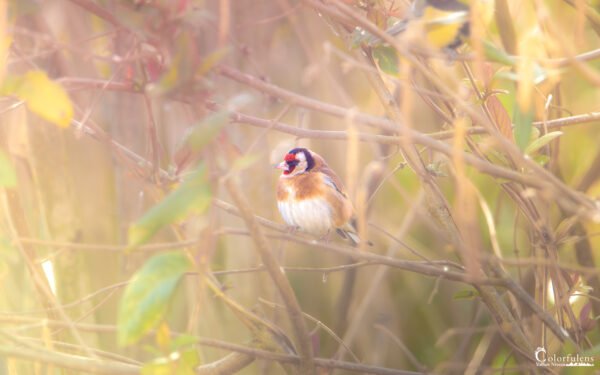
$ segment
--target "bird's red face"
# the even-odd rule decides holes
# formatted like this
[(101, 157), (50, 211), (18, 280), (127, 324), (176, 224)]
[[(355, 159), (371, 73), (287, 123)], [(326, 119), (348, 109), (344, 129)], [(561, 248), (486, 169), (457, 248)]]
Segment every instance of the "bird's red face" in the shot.
[(283, 176), (293, 176), (298, 174), (303, 173), (311, 169), (314, 165), (314, 161), (310, 153), (307, 149), (301, 148), (296, 148), (291, 150), (284, 156), (284, 160), (277, 166), (277, 168), (283, 170)]
[(294, 172), (295, 169), (299, 163), (299, 160), (296, 159), (296, 155), (289, 153), (285, 155), (284, 160), (280, 165), (282, 167), (284, 175), (288, 175)]

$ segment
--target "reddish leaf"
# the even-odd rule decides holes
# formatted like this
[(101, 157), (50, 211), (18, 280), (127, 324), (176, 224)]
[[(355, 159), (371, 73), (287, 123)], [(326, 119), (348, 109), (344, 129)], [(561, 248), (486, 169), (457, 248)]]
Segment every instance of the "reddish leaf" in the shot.
[(488, 62), (483, 62), (482, 65), (482, 80), (484, 84), (485, 89), (488, 90), (491, 88), (491, 85), (494, 78), (494, 70), (492, 64)]
[(486, 99), (486, 105), (491, 115), (495, 125), (498, 129), (504, 136), (514, 142), (512, 127), (512, 122), (510, 117), (508, 113), (500, 101), (496, 96), (492, 95)]

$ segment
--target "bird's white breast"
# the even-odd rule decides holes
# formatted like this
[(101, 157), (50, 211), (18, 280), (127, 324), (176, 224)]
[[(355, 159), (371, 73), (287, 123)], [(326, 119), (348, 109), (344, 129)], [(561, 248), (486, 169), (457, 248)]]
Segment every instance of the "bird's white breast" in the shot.
[(331, 207), (325, 199), (321, 198), (315, 198), (300, 200), (295, 200), (293, 198), (278, 202), (278, 208), (285, 222), (289, 225), (294, 227), (298, 227), (303, 231), (317, 235), (325, 235), (333, 226)]

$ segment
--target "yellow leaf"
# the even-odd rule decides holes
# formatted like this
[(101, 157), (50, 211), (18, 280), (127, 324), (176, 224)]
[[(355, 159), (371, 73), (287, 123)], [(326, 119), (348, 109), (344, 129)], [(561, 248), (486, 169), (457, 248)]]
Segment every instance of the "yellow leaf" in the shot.
[(517, 52), (517, 39), (512, 16), (511, 15), (507, 0), (496, 0), (495, 3), (495, 12), (494, 12), (500, 38), (505, 50), (511, 55), (515, 55)]
[(42, 118), (60, 127), (68, 127), (73, 117), (73, 107), (70, 99), (66, 91), (57, 83), (48, 78), (45, 72), (41, 71), (30, 71), (20, 78), (15, 88), (13, 93), (26, 102), (28, 108), (33, 112)]
[(529, 111), (533, 105), (532, 99), (534, 96), (534, 88), (539, 82), (539, 77), (536, 66), (541, 59), (547, 58), (546, 49), (547, 45), (543, 34), (540, 29), (534, 26), (527, 32), (523, 33), (518, 45), (518, 49), (520, 58), (517, 62), (516, 68), (517, 78), (519, 83), (517, 95), (517, 101), (521, 110), (525, 112)]
[(160, 349), (164, 351), (168, 351), (171, 343), (171, 335), (169, 327), (167, 323), (163, 321), (156, 330), (155, 341), (157, 345)]

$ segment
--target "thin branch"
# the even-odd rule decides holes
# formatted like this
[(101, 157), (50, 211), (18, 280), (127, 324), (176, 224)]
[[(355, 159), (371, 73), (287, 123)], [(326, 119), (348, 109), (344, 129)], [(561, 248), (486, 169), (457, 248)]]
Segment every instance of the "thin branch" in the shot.
[[(28, 272), (33, 284), (38, 291), (42, 304), (46, 310), (46, 314), (54, 315), (49, 309), (55, 309), (56, 315), (66, 322), (70, 332), (78, 343), (86, 350), (86, 353), (92, 357), (96, 357), (91, 349), (86, 343), (75, 326), (73, 321), (67, 314), (60, 304), (57, 297), (50, 288), (49, 282), (40, 266), (34, 262), (34, 254), (21, 243), (17, 241), (16, 246), (27, 267)], [(0, 191), (0, 202), (5, 211), (4, 214), (11, 235), (14, 240), (18, 238), (18, 231), (13, 221), (6, 191)]]
[[(119, 143), (109, 138), (111, 146), (112, 145), (124, 153), (124, 155), (134, 160), (139, 164), (148, 166), (152, 165), (148, 161)], [(228, 203), (215, 199), (213, 203), (229, 212), (239, 215), (237, 209)], [(260, 218), (256, 218), (257, 222), (267, 226), (279, 228), (281, 230), (285, 231), (286, 227), (279, 224), (274, 225), (268, 220)], [(167, 172), (161, 169), (160, 172), (161, 176), (169, 178), (169, 176)], [(554, 333), (560, 337), (564, 337), (564, 332), (560, 330)], [(84, 125), (84, 129), (86, 129), (94, 135), (95, 131), (88, 128), (87, 125)], [(548, 318), (546, 315), (542, 315), (542, 319), (552, 321), (552, 317)], [(435, 276), (440, 276), (439, 274), (435, 275), (439, 271), (435, 270), (428, 270), (433, 272)], [(101, 136), (96, 139), (107, 139), (107, 136)], [(469, 161), (468, 153), (465, 157), (465, 161)], [(491, 165), (484, 161), (481, 162), (485, 165)], [(356, 252), (352, 252), (351, 256), (356, 256)], [(462, 279), (462, 275), (458, 275), (458, 279)], [(269, 126), (273, 125), (269, 121)], [(443, 275), (447, 277), (448, 273)], [(491, 279), (485, 280), (489, 282)], [(440, 142), (440, 144), (446, 145)], [(351, 255), (347, 253), (346, 255)]]
[(0, 346), (0, 352), (4, 357), (17, 358), (30, 361), (50, 364), (62, 368), (94, 374), (134, 375), (140, 374), (140, 366), (110, 361), (100, 360), (53, 351), (41, 350), (12, 346)]
[[(110, 144), (122, 151), (124, 155), (134, 160), (139, 164), (148, 166), (152, 164), (145, 159), (114, 140), (110, 140)], [(214, 204), (227, 211), (234, 214), (239, 215), (239, 214), (236, 208), (226, 202), (215, 199)], [(272, 228), (277, 228), (282, 231), (286, 231), (286, 227), (280, 224), (275, 224), (266, 219), (257, 217), (256, 220), (263, 225), (269, 226)], [(164, 177), (169, 177), (168, 173), (160, 168), (160, 175)], [(554, 334), (558, 334), (558, 337), (563, 337), (564, 333), (560, 330)], [(87, 128), (87, 124), (83, 126), (94, 134), (94, 130)], [(356, 252), (352, 251), (352, 254), (345, 254), (347, 255), (356, 256)], [(438, 273), (437, 270), (427, 270), (434, 273)], [(541, 318), (548, 320), (548, 319), (544, 314)], [(448, 277), (447, 272), (442, 276)], [(486, 162), (482, 162), (487, 165), (492, 165)], [(99, 139), (106, 139), (106, 137), (100, 137)], [(465, 157), (466, 161), (470, 158)], [(433, 276), (441, 276), (438, 274)], [(461, 274), (458, 278), (462, 278)], [(270, 122), (269, 125), (273, 125)]]
[(423, 365), (400, 339), (400, 338), (395, 335), (391, 330), (384, 326), (380, 324), (375, 324), (374, 327), (382, 332), (394, 342), (400, 349), (409, 360), (413, 366), (423, 373), (428, 373), (427, 368)]
[[(281, 99), (288, 101), (298, 106), (342, 118), (346, 118), (350, 112), (350, 109), (336, 105), (317, 100), (306, 96), (303, 96), (270, 83), (230, 67), (222, 65), (217, 68), (217, 72), (225, 77)], [(396, 132), (399, 125), (389, 120), (382, 118), (354, 111), (353, 121), (360, 123), (382, 129), (387, 131)]]
[[(0, 324), (16, 324), (23, 325), (15, 329), (19, 330), (33, 329), (45, 326), (63, 328), (68, 328), (69, 324), (61, 320), (43, 319), (32, 317), (21, 316), (20, 313), (9, 315), (2, 313), (0, 316)], [(97, 324), (89, 323), (72, 323), (79, 330), (84, 332), (107, 333), (114, 333), (117, 329), (116, 325)], [(15, 330), (14, 328), (10, 330)]]
[[(264, 119), (234, 111), (230, 111), (231, 122), (244, 123), (259, 127), (269, 127), (275, 130), (294, 135), (298, 137), (314, 139), (347, 140), (348, 136), (346, 131), (313, 130), (294, 127), (290, 125), (278, 122), (274, 124), (269, 120)], [(483, 173), (489, 174), (495, 177), (522, 183), (528, 186), (543, 190), (551, 188), (551, 185), (540, 179), (505, 168), (492, 164), (469, 153), (463, 153), (464, 160), (471, 165)], [(412, 141), (422, 144), (435, 150), (451, 158), (454, 152), (451, 146), (418, 132), (412, 131), (409, 136)], [(404, 138), (395, 136), (374, 135), (363, 133), (357, 133), (358, 140), (385, 144), (396, 145)]]
[(112, 81), (100, 79), (76, 77), (64, 77), (56, 80), (70, 90), (92, 90), (101, 89), (109, 91), (136, 93), (143, 94), (143, 91), (138, 89), (135, 85), (133, 81)]
[[(235, 80), (282, 99), (288, 99), (291, 103), (305, 108), (339, 117), (345, 117), (350, 109), (326, 103), (288, 91), (272, 84), (268, 84), (259, 79), (231, 68), (235, 72), (254, 79)], [(145, 94), (133, 82), (121, 81), (113, 81), (98, 79), (78, 77), (63, 77), (56, 80), (72, 90), (95, 89), (104, 89), (110, 91), (120, 91), (135, 94)], [(600, 112), (593, 111), (586, 113), (559, 118), (546, 121), (535, 121), (531, 124), (539, 129), (545, 125), (549, 130), (600, 121)], [(386, 130), (390, 130), (398, 126), (388, 119), (359, 112), (353, 120), (357, 122)], [(454, 129), (429, 133), (420, 133), (435, 139), (448, 139), (454, 137)], [(468, 135), (487, 134), (485, 127), (474, 126), (465, 130)], [(239, 75), (231, 75), (232, 80)]]
[[(283, 354), (257, 349), (235, 344), (228, 343), (223, 341), (210, 339), (200, 339), (198, 342), (199, 345), (213, 347), (247, 354), (258, 358), (276, 361), (282, 363), (287, 363), (299, 365), (303, 359), (299, 356)], [(323, 358), (313, 358), (314, 362), (317, 367), (328, 369), (337, 369), (368, 374), (381, 375), (421, 375), (421, 372), (406, 371), (349, 362)]]
[[(356, 362), (360, 362), (357, 356), (352, 352), (350, 348), (346, 346), (341, 338), (335, 334), (335, 332), (322, 322), (316, 318), (306, 313), (303, 313), (304, 317), (309, 320), (316, 324), (320, 328), (321, 328), (325, 331), (339, 344), (345, 347), (345, 348)], [(260, 302), (272, 308), (277, 308), (281, 309), (285, 308), (285, 307), (270, 301), (264, 300), (266, 299), (259, 298), (259, 302)]]
[[(307, 108), (343, 118), (347, 117), (349, 113), (354, 113), (353, 120), (389, 131), (400, 131), (401, 137), (364, 134), (357, 135), (360, 140), (369, 141), (385, 144), (398, 144), (404, 142), (408, 139), (431, 148), (450, 157), (454, 155), (455, 151), (452, 147), (429, 136), (404, 126), (400, 118), (396, 118), (392, 121), (351, 111), (346, 108), (308, 98), (289, 91), (228, 67), (219, 67), (219, 72), (227, 77), (262, 91), (289, 101)], [(463, 153), (463, 160), (484, 173), (511, 180), (542, 190), (556, 198), (558, 203), (569, 212), (576, 214), (585, 214), (594, 219), (600, 219), (600, 212), (594, 203), (586, 196), (568, 187), (561, 181), (515, 150), (515, 145), (509, 143), (502, 137), (495, 138), (504, 148), (508, 147), (511, 155), (531, 168), (538, 176), (524, 174), (492, 164), (469, 153)], [(237, 112), (231, 112), (232, 121), (246, 123), (250, 125), (282, 131), (304, 138), (337, 139), (346, 140), (348, 134), (344, 131), (317, 131), (297, 128), (279, 123), (275, 124), (269, 120), (265, 120)], [(595, 118), (600, 115), (595, 112), (576, 119), (571, 119), (558, 124), (562, 126), (579, 121), (587, 121)], [(478, 113), (473, 113), (473, 109), (465, 108), (476, 120), (480, 117)], [(208, 103), (209, 109), (217, 110), (217, 105)], [(482, 118), (480, 122), (487, 124), (486, 120)], [(494, 128), (486, 127), (487, 131)]]
[(290, 321), (291, 321), (299, 351), (302, 357), (301, 373), (310, 374), (314, 373), (314, 369), (313, 356), (310, 337), (303, 318), (301, 309), (294, 292), (288, 280), (282, 272), (279, 264), (274, 256), (269, 242), (266, 238), (261, 227), (252, 212), (250, 206), (231, 176), (224, 181), (225, 185), (236, 204), (239, 209), (240, 215), (245, 222), (250, 232), (255, 245), (254, 247), (260, 256), (270, 276), (278, 290), (286, 307)]
[[(83, 348), (79, 345), (61, 341), (53, 340), (49, 340), (45, 338), (31, 337), (27, 337), (19, 336), (19, 343), (27, 344), (35, 342), (37, 346), (32, 349), (40, 348), (44, 345), (52, 344), (52, 348), (59, 348), (71, 352), (69, 354), (82, 355)], [(94, 348), (90, 349), (97, 355), (99, 359), (117, 361), (115, 362), (140, 366), (144, 363), (137, 360), (111, 352), (106, 351)], [(16, 336), (11, 335), (13, 339)]]
[[(122, 252), (129, 247), (125, 245), (95, 244), (46, 240), (27, 237), (19, 237), (18, 241), (27, 244), (39, 245), (48, 247), (59, 248), (64, 248), (70, 250), (93, 251), (101, 251)], [(163, 243), (144, 244), (136, 248), (136, 251), (156, 251), (173, 249), (192, 246), (198, 243), (199, 239), (192, 239), (190, 240), (169, 242)]]
[(468, 103), (458, 96), (454, 89), (434, 75), (434, 72), (415, 56), (408, 51), (407, 47), (390, 35), (379, 29), (375, 24), (342, 1), (333, 1), (326, 4), (316, 0), (303, 0), (317, 10), (334, 18), (350, 17), (362, 28), (383, 40), (404, 56), (414, 69), (428, 79), (443, 94), (455, 98), (457, 107), (474, 121), (484, 126), (488, 132), (494, 135), (494, 142), (498, 145), (522, 167), (532, 171), (536, 174), (538, 179), (548, 181), (549, 192), (554, 197), (558, 198), (558, 204), (567, 211), (585, 215), (593, 220), (600, 220), (600, 209), (596, 206), (595, 202), (584, 195), (569, 188), (563, 182), (522, 153), (515, 144), (499, 134), (498, 130), (483, 116)]
[[(324, 250), (347, 256), (373, 264), (385, 265), (391, 267), (435, 277), (442, 277), (451, 280), (469, 283), (474, 282), (492, 285), (503, 285), (503, 281), (499, 279), (473, 279), (463, 272), (454, 271), (446, 264), (440, 266), (433, 261), (420, 261), (404, 260), (369, 252), (357, 252), (353, 247), (341, 245), (329, 242), (321, 241), (307, 237), (286, 233), (286, 227), (282, 225), (274, 223), (262, 217), (256, 216), (256, 220), (261, 224), (274, 229), (281, 229), (281, 233), (273, 237), (287, 240)], [(239, 211), (233, 206), (223, 201), (215, 200), (215, 204), (225, 210), (237, 216), (241, 215)]]
[[(96, 360), (85, 357), (72, 355), (54, 351), (39, 349), (31, 349), (0, 346), (0, 353), (8, 357), (13, 357), (53, 364), (60, 367), (98, 374), (139, 374), (140, 367), (116, 362)], [(230, 343), (220, 340), (198, 337), (196, 341), (198, 345), (223, 349), (247, 355), (251, 357), (297, 365), (301, 363), (301, 356), (283, 354)], [(379, 375), (417, 375), (421, 373), (416, 372), (397, 370), (363, 364), (340, 361), (323, 358), (314, 358), (316, 367), (331, 369), (336, 368), (348, 371)], [(116, 325), (104, 325), (76, 323), (76, 326), (82, 330), (88, 330), (96, 332), (116, 332)], [(9, 322), (34, 321), (51, 326), (64, 326), (64, 322), (58, 321), (14, 317)], [(224, 360), (222, 359), (213, 363), (201, 366), (196, 373), (203, 375), (213, 374), (218, 372), (208, 372), (223, 369), (216, 365)]]

